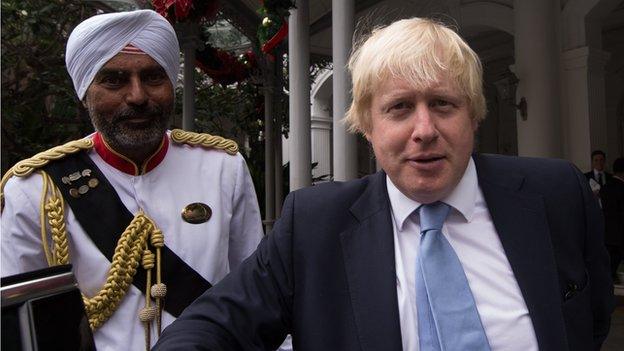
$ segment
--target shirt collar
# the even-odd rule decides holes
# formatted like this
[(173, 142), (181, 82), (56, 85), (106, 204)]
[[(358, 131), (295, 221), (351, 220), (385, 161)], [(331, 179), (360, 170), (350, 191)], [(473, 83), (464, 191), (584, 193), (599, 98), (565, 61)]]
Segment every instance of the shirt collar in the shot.
[[(471, 157), (463, 175), (458, 184), (448, 196), (440, 201), (449, 205), (460, 213), (464, 217), (467, 222), (471, 222), (475, 208), (475, 204), (478, 188), (478, 182), (475, 164)], [(415, 210), (419, 208), (422, 204), (409, 198), (398, 189), (393, 183), (390, 178), (386, 174), (387, 182), (387, 189), (392, 209), (392, 214), (399, 229), (402, 230), (405, 221)]]
[(94, 142), (94, 148), (100, 157), (108, 164), (120, 171), (130, 175), (137, 176), (149, 172), (161, 163), (167, 152), (169, 144), (169, 137), (165, 134), (158, 149), (140, 166), (136, 164), (128, 158), (112, 149), (102, 137), (100, 133), (97, 132), (93, 134), (92, 138)]

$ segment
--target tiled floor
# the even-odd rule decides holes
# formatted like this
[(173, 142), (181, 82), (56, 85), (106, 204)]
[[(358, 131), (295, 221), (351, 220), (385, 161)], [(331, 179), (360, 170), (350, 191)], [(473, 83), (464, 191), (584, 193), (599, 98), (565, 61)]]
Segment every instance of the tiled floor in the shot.
[(612, 316), (611, 327), (609, 335), (602, 348), (602, 351), (620, 351), (624, 350), (624, 286), (619, 287), (621, 288), (616, 287), (615, 294), (616, 292), (616, 299), (617, 303), (616, 308)]

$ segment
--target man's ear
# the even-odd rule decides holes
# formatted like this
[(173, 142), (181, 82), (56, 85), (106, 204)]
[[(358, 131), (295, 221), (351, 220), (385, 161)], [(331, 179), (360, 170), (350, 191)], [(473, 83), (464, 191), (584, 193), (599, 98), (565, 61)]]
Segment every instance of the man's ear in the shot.
[(366, 139), (370, 144), (372, 144), (371, 137), (370, 132), (371, 134), (372, 128), (369, 124), (368, 127), (369, 128), (362, 128), (360, 125), (360, 132)]
[(472, 117), (474, 118), (471, 118), (471, 123), (473, 131), (474, 132), (476, 132), (479, 126), (479, 122), (476, 118)]

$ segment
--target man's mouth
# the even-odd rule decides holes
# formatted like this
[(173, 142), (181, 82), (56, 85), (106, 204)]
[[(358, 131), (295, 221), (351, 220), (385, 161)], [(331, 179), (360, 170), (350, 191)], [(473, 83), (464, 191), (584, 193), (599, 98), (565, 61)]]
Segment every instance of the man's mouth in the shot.
[(126, 118), (122, 120), (122, 122), (135, 123), (144, 123), (152, 120), (152, 118), (144, 116), (133, 116), (135, 117)]
[(427, 155), (419, 155), (415, 157), (408, 158), (408, 164), (416, 170), (421, 172), (432, 173), (436, 173), (440, 171), (444, 165), (444, 160), (447, 158), (443, 155), (437, 154), (429, 154)]
[(116, 122), (123, 124), (140, 125), (150, 123), (152, 123), (158, 119), (157, 114), (153, 113), (133, 113), (128, 115), (123, 115), (118, 118)]
[(422, 155), (424, 156), (419, 156), (411, 158), (410, 157), (410, 161), (423, 164), (432, 163), (442, 160), (445, 158), (443, 155)]
[(117, 125), (126, 128), (134, 130), (142, 130), (150, 127), (156, 124), (156, 119), (152, 117), (148, 116), (142, 116), (137, 115), (137, 116), (128, 117), (124, 118), (118, 120)]

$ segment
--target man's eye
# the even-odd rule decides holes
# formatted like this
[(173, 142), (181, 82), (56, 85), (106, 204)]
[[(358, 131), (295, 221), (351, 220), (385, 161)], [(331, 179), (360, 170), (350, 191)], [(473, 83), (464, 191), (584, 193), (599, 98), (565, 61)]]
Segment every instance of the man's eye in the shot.
[(438, 99), (433, 102), (433, 105), (440, 106), (446, 106), (450, 104), (449, 102), (444, 100)]
[(101, 78), (100, 81), (101, 84), (112, 87), (117, 87), (123, 85), (125, 80), (122, 76), (118, 75), (109, 75)]
[(434, 99), (430, 104), (431, 107), (443, 109), (449, 109), (453, 107), (454, 105), (450, 102), (446, 100), (442, 99)]
[(397, 111), (401, 111), (410, 108), (410, 104), (406, 102), (402, 101), (394, 104), (388, 109), (388, 112)]
[(165, 81), (167, 77), (165, 73), (163, 72), (153, 72), (144, 76), (144, 81), (149, 84), (160, 84)]

